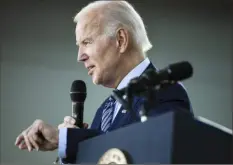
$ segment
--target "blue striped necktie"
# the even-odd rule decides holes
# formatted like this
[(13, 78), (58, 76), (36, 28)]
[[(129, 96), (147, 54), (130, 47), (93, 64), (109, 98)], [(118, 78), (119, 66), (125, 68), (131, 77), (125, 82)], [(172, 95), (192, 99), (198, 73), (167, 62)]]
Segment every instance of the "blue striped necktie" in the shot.
[(111, 98), (110, 96), (106, 104), (105, 103), (105, 107), (102, 114), (101, 130), (104, 132), (106, 132), (110, 126), (112, 122), (113, 116), (114, 111), (115, 107), (116, 100), (111, 96)]

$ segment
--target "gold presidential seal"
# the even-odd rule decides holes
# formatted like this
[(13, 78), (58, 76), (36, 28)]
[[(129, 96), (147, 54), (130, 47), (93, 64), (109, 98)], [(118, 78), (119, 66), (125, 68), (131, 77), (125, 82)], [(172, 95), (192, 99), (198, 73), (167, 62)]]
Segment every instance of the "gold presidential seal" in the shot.
[(124, 153), (120, 149), (116, 148), (112, 148), (108, 150), (102, 155), (103, 156), (99, 159), (98, 164), (128, 164), (127, 159)]

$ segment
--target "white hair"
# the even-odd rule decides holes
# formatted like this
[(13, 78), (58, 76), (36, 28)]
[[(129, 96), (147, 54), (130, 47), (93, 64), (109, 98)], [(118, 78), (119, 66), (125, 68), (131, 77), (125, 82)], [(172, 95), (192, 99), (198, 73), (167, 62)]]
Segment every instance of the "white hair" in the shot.
[(122, 27), (126, 28), (132, 36), (134, 40), (136, 45), (145, 53), (152, 48), (152, 45), (148, 38), (146, 30), (142, 19), (138, 13), (135, 10), (132, 5), (125, 1), (96, 1), (91, 3), (85, 7), (75, 16), (74, 21), (74, 22), (78, 23), (80, 17), (85, 14), (92, 10), (99, 9), (102, 7), (103, 10), (99, 13), (104, 16), (103, 23), (105, 28), (104, 29), (104, 33), (107, 35), (111, 36), (115, 36), (115, 31), (116, 33), (117, 28)]

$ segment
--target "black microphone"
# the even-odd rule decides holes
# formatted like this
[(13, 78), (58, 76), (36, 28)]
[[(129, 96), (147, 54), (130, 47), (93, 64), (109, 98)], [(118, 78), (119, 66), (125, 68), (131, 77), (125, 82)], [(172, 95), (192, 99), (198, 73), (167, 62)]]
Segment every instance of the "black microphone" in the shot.
[(83, 128), (83, 116), (84, 106), (84, 102), (86, 98), (87, 93), (86, 92), (86, 85), (84, 81), (80, 80), (76, 80), (74, 81), (73, 81), (70, 92), (70, 95), (72, 103), (72, 116), (76, 121), (75, 125), (80, 128)]
[(190, 77), (193, 75), (193, 70), (192, 66), (189, 62), (185, 61), (181, 61), (183, 62), (179, 62), (168, 65), (166, 68), (157, 71), (154, 69), (150, 69), (143, 74), (139, 77), (131, 80), (129, 84), (137, 84), (138, 86), (143, 85), (154, 86), (166, 83), (171, 83), (179, 81), (181, 81)]
[(161, 88), (165, 88), (179, 81), (181, 81), (190, 77), (193, 75), (193, 68), (192, 66), (189, 62), (185, 61), (181, 61), (183, 62), (179, 62), (168, 65), (166, 68), (159, 70), (153, 69), (149, 69), (144, 73), (140, 76), (132, 79), (131, 80), (125, 88), (118, 90), (117, 89), (113, 90), (113, 97), (121, 103), (125, 109), (131, 111), (132, 107), (133, 96), (139, 96), (143, 95), (147, 97), (148, 101), (140, 112), (141, 120), (143, 122), (147, 120), (146, 114), (149, 108), (151, 103), (153, 102), (152, 98), (155, 96), (153, 96), (153, 92), (154, 90), (158, 90)]
[[(84, 82), (81, 80), (74, 80), (71, 86), (70, 95), (72, 103), (72, 116), (76, 121), (75, 125), (80, 128), (83, 128), (83, 116), (84, 106), (84, 102), (86, 98), (86, 87), (85, 82)], [(58, 164), (59, 160), (59, 157), (57, 157), (53, 164)], [(65, 164), (67, 164), (63, 162), (66, 162), (66, 159), (62, 159), (62, 162)]]
[(152, 87), (154, 87), (158, 85), (168, 84), (172, 84), (178, 81), (181, 81), (190, 77), (193, 75), (193, 68), (191, 64), (189, 62), (185, 61), (181, 61), (181, 62), (174, 63), (169, 65), (165, 68), (160, 70), (150, 69), (148, 69), (145, 73), (138, 77), (131, 79), (131, 80), (127, 86), (127, 87), (120, 90), (114, 90), (114, 96), (119, 98), (120, 97), (124, 96), (127, 92), (128, 91), (133, 92), (133, 94), (140, 94), (140, 93), (145, 91)]

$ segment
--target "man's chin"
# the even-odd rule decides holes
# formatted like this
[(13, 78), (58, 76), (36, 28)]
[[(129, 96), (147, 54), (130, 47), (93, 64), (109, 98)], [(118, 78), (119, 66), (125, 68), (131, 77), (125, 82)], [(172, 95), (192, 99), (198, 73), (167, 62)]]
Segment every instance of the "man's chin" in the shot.
[(105, 81), (102, 80), (104, 79), (100, 76), (98, 76), (92, 75), (92, 81), (94, 85), (101, 85), (105, 86)]
[(96, 77), (92, 76), (92, 80), (93, 84), (98, 85), (100, 85), (99, 81)]
[(95, 85), (99, 85), (97, 82), (93, 81), (94, 86)]

